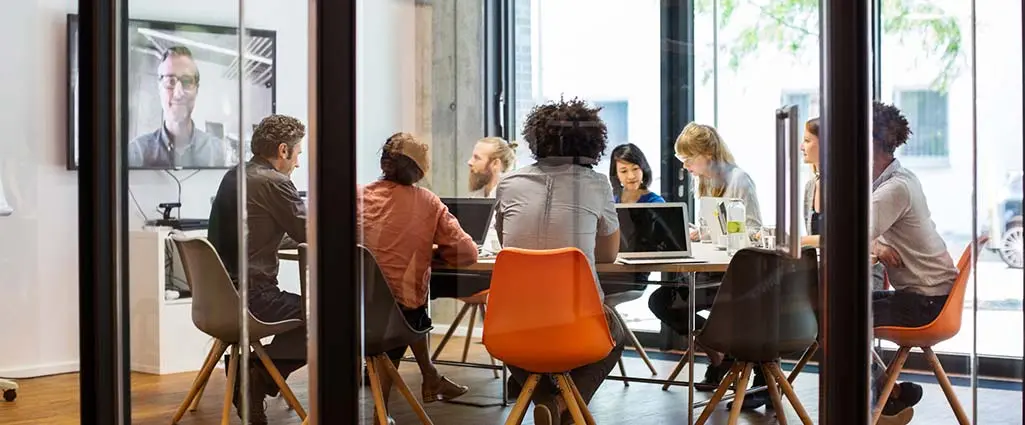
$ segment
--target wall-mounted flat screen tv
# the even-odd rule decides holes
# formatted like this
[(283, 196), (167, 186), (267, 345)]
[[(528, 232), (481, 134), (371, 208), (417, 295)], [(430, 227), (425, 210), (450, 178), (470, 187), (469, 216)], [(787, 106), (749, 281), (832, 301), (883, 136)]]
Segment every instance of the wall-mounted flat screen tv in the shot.
[[(254, 123), (275, 112), (276, 50), (276, 35), (274, 31), (249, 29), (243, 42), (246, 52), (240, 65), (238, 28), (230, 27), (131, 19), (128, 31), (127, 121), (128, 165), (129, 169), (224, 169), (237, 165), (240, 148), (247, 157)], [(68, 169), (77, 169), (79, 153), (78, 15), (68, 15), (67, 36), (68, 83)], [(240, 105), (240, 79), (247, 89), (245, 106)], [(240, 110), (245, 116), (246, 128), (240, 128)]]

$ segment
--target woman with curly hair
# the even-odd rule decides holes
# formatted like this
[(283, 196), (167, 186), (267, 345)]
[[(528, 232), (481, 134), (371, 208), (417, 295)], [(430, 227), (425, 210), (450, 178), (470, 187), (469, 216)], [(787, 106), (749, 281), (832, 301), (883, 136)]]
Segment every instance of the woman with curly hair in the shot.
[[(594, 271), (594, 264), (615, 262), (619, 249), (619, 224), (609, 179), (593, 169), (604, 152), (607, 142), (607, 130), (596, 109), (577, 99), (549, 102), (536, 106), (527, 117), (523, 133), (536, 163), (518, 169), (506, 175), (497, 185), (496, 228), (502, 246), (529, 249), (579, 248), (587, 257)], [(623, 354), (624, 329), (610, 308), (605, 306), (605, 315), (612, 335), (616, 342), (615, 347), (606, 358), (571, 371), (571, 376), (587, 403)], [(539, 425), (566, 424), (573, 422), (565, 404), (552, 382), (544, 380), (533, 393), (534, 423)], [(509, 383), (514, 394), (528, 376), (526, 371), (510, 364), (513, 381)], [(602, 291), (599, 285), (597, 290), (600, 296)]]

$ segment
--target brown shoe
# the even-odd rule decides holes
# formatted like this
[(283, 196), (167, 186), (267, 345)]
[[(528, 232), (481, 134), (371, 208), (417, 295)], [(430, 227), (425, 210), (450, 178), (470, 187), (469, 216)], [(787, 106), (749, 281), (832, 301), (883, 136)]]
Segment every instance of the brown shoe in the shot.
[(469, 390), (468, 386), (459, 385), (442, 375), (435, 386), (429, 387), (426, 382), (422, 386), (422, 393), (423, 403), (426, 404), (438, 401), (447, 401), (452, 400), (466, 394)]

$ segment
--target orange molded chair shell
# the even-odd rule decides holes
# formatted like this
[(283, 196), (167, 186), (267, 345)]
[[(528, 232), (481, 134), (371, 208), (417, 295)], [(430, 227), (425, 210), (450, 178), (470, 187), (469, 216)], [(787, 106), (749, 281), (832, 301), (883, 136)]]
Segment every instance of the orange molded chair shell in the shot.
[[(963, 252), (957, 264), (958, 274), (947, 300), (939, 315), (931, 323), (918, 327), (883, 326), (874, 328), (875, 337), (893, 342), (904, 347), (931, 347), (954, 336), (960, 331), (966, 288), (972, 267), (971, 258), (972, 244), (970, 243)], [(981, 238), (975, 243), (980, 247), (986, 242), (986, 238)]]
[(533, 373), (562, 373), (601, 360), (609, 354), (614, 346), (593, 273), (586, 257), (578, 248), (566, 248), (547, 250), (532, 250), (505, 248), (498, 254), (493, 270), (484, 325), (483, 343), (493, 357)]

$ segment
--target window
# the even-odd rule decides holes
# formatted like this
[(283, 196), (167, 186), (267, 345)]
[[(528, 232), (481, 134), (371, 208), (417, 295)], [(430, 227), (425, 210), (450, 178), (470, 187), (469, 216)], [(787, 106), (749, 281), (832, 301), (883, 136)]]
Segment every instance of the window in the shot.
[(947, 95), (938, 91), (928, 90), (906, 90), (898, 92), (895, 96), (898, 107), (903, 111), (909, 122), (912, 134), (906, 145), (900, 148), (898, 155), (905, 158), (924, 158), (939, 159), (945, 164), (949, 154), (948, 105)]
[(805, 90), (803, 91), (785, 91), (782, 96), (781, 105), (796, 105), (798, 108), (799, 122), (802, 128), (804, 124), (810, 119), (820, 116), (820, 96), (818, 90)]

